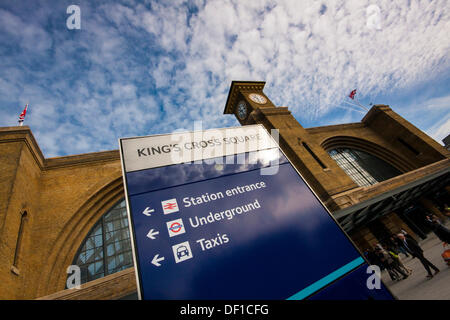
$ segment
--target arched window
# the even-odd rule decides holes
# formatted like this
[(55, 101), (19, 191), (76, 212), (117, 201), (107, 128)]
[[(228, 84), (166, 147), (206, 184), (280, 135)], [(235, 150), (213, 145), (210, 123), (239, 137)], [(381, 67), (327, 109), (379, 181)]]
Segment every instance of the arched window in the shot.
[(401, 172), (386, 162), (368, 153), (358, 150), (347, 148), (335, 148), (328, 153), (346, 173), (360, 186), (369, 186), (396, 176), (401, 174)]
[(133, 266), (132, 252), (125, 201), (122, 200), (103, 216), (100, 219), (91, 230), (83, 242), (72, 264), (80, 266), (81, 272), (81, 283), (85, 283), (125, 269)]

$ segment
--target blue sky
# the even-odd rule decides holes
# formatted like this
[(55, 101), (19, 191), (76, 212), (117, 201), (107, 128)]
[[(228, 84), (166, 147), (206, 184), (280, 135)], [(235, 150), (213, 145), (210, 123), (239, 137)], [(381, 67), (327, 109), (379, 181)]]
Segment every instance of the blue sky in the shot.
[[(27, 1), (0, 1), (0, 126), (17, 126), (17, 118), (26, 103), (30, 104), (25, 124), (29, 125), (46, 157), (116, 149), (119, 137), (171, 132), (178, 129), (193, 130), (195, 121), (203, 120), (203, 128), (238, 126), (234, 117), (222, 114), (231, 80), (266, 81), (265, 93), (277, 106), (288, 106), (300, 123), (307, 127), (360, 121), (365, 114), (348, 109), (347, 96), (352, 89), (358, 89), (357, 97), (364, 104), (388, 104), (398, 113), (438, 141), (450, 133), (450, 29), (449, 6), (447, 1), (300, 1), (296, 0), (276, 1), (132, 1)], [(81, 30), (69, 30), (66, 26), (67, 6), (77, 4), (81, 10)]]

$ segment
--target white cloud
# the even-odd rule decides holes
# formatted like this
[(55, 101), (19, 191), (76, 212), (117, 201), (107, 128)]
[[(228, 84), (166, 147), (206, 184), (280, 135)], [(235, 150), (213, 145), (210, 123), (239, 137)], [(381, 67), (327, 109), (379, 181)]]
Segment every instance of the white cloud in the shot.
[[(17, 56), (0, 50), (5, 62), (0, 64), (0, 92), (3, 100), (12, 103), (29, 101), (31, 110), (28, 119), (45, 153), (53, 155), (117, 148), (116, 137), (172, 131), (178, 128), (192, 129), (192, 121), (203, 119), (205, 128), (236, 125), (235, 119), (222, 113), (231, 80), (266, 80), (267, 84), (265, 91), (275, 104), (289, 107), (295, 116), (312, 119), (330, 115), (331, 110), (339, 111), (341, 120), (351, 120), (349, 113), (335, 107), (356, 87), (359, 94), (369, 98), (418, 85), (447, 74), (449, 69), (450, 25), (447, 0), (429, 2), (381, 0), (376, 2), (380, 9), (380, 30), (367, 28), (366, 8), (374, 2), (357, 0), (315, 1), (282, 0), (276, 1), (230, 1), (226, 0), (151, 2), (137, 4), (129, 0), (94, 7), (95, 3), (81, 1), (82, 29), (77, 33), (44, 27), (46, 22), (28, 24), (18, 16), (0, 8), (0, 27), (11, 44), (19, 47)], [(428, 101), (426, 108), (445, 113), (450, 98), (446, 97)], [(11, 110), (0, 110), (0, 125), (11, 125)], [(435, 136), (442, 136), (449, 124), (443, 120), (431, 130)], [(43, 58), (36, 61), (29, 51), (35, 48)], [(74, 136), (78, 142), (73, 146), (63, 142)]]
[(445, 95), (443, 96), (435, 97), (424, 100), (415, 101), (411, 103), (400, 105), (395, 107), (394, 110), (413, 124), (426, 133), (438, 142), (442, 144), (441, 140), (450, 133), (450, 95)]
[(437, 141), (442, 144), (442, 140), (450, 134), (450, 116), (446, 116), (442, 121), (440, 121), (434, 126), (427, 130), (427, 131), (431, 137)]
[(427, 109), (430, 111), (442, 110), (446, 110), (450, 113), (450, 95), (446, 95), (448, 96), (445, 96), (433, 98), (424, 103), (423, 108), (424, 110)]
[[(218, 77), (218, 82), (228, 83), (232, 79), (252, 80), (267, 80), (270, 97), (276, 102), (289, 105), (294, 112), (302, 111), (313, 117), (327, 112), (336, 102), (345, 97), (350, 89), (357, 87), (361, 93), (371, 96), (397, 88), (403, 88), (431, 79), (449, 68), (448, 51), (450, 42), (446, 31), (450, 26), (444, 0), (420, 5), (413, 3), (409, 8), (406, 0), (402, 3), (387, 1), (380, 2), (382, 29), (378, 30), (367, 29), (366, 12), (369, 1), (327, 1), (325, 13), (320, 14), (322, 4), (318, 2), (281, 1), (275, 2), (256, 2), (252, 8), (245, 2), (211, 1), (191, 19), (191, 40), (187, 47), (187, 55), (184, 46), (176, 47), (187, 67), (178, 74), (177, 86), (192, 91), (191, 97), (197, 98), (197, 85), (206, 93), (217, 94), (217, 84), (210, 82), (210, 73)], [(153, 14), (160, 20), (170, 20), (171, 15), (162, 10)]]
[(23, 19), (5, 10), (0, 9), (0, 29), (3, 33), (11, 35), (13, 40), (17, 42), (24, 49), (28, 50), (27, 54), (33, 53), (34, 55), (42, 53), (50, 48), (52, 44), (52, 40), (50, 36), (43, 28), (32, 21)]
[(117, 99), (135, 99), (136, 97), (136, 91), (137, 89), (135, 85), (131, 84), (112, 83), (112, 96)]

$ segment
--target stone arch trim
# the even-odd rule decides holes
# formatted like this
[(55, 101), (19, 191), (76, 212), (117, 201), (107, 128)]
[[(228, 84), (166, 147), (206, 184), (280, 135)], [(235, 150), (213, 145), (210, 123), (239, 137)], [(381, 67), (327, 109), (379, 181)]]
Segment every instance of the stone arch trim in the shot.
[(414, 165), (406, 159), (392, 151), (370, 141), (363, 139), (350, 136), (336, 136), (325, 139), (321, 144), (321, 145), (327, 152), (335, 148), (350, 148), (366, 152), (377, 157), (393, 166), (403, 173), (417, 169)]
[(49, 253), (39, 284), (36, 297), (44, 296), (64, 289), (67, 276), (66, 269), (72, 262), (74, 257), (85, 238), (96, 222), (116, 204), (119, 200), (124, 198), (123, 178), (119, 176), (97, 189), (75, 212), (60, 231)]

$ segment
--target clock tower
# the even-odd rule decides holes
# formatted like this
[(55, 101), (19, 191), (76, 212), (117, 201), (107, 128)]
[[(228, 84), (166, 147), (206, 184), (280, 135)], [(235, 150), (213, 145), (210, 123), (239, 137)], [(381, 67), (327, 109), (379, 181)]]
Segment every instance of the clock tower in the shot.
[(258, 81), (233, 81), (230, 88), (224, 112), (226, 114), (234, 114), (242, 126), (243, 125), (258, 123), (255, 118), (260, 109), (269, 108), (275, 108), (275, 106), (262, 91), (266, 82)]
[(338, 208), (331, 195), (348, 190), (357, 186), (335, 162), (321, 146), (295, 118), (287, 107), (276, 107), (263, 92), (265, 81), (232, 81), (224, 111), (224, 114), (233, 114), (237, 118), (241, 125), (261, 124), (271, 133), (273, 129), (278, 130), (279, 145), (297, 169), (309, 183), (319, 197), (331, 211)]

